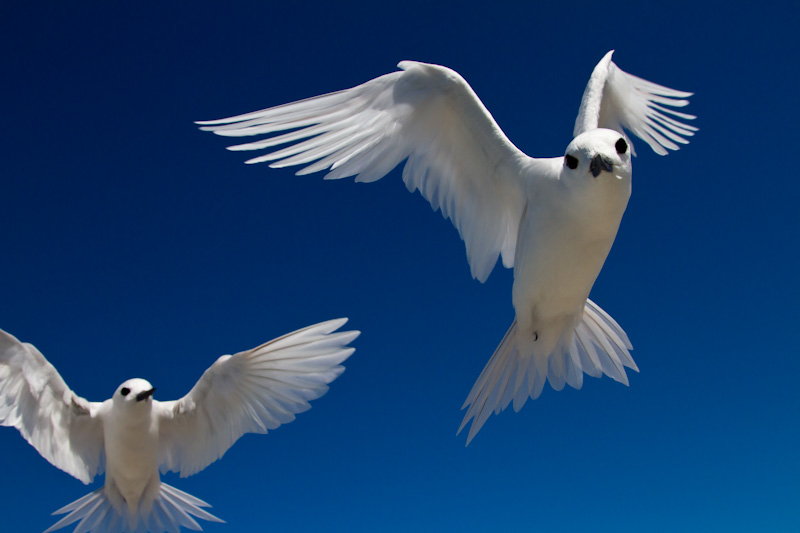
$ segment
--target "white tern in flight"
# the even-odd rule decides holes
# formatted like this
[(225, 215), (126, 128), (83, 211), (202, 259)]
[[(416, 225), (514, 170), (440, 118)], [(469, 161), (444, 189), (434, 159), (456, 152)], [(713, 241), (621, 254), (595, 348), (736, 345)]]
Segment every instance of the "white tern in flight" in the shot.
[(441, 66), (403, 60), (400, 70), (374, 79), (356, 87), (226, 119), (198, 122), (203, 129), (229, 138), (292, 131), (228, 149), (257, 150), (294, 142), (288, 147), (251, 159), (248, 163), (268, 162), (274, 168), (305, 164), (298, 176), (328, 169), (327, 180), (354, 176), (358, 183), (378, 180), (407, 158), (402, 177), (409, 191), (417, 190), (456, 227), (465, 244), (472, 275), (483, 283), (501, 255), (504, 266), (515, 270), (512, 297), (516, 318), (472, 389), (463, 407), (469, 406), (459, 432), (473, 418), (467, 444), (493, 412), (498, 413), (512, 403), (518, 411), (529, 397), (538, 398), (546, 380), (558, 391), (566, 384), (580, 389), (584, 373), (597, 378), (604, 374), (627, 385), (626, 367), (638, 370), (629, 352), (633, 348), (620, 326), (588, 297), (615, 238), (631, 192), (631, 156), (635, 153), (624, 128), (644, 140), (659, 155), (675, 149), (698, 129), (676, 120), (696, 118), (666, 107), (684, 107), (691, 93), (673, 90), (625, 73), (611, 61), (612, 50), (596, 65), (584, 93), (570, 144), (561, 158), (531, 158), (515, 147), (506, 137), (472, 89), (458, 73)]
[(340, 364), (355, 351), (347, 345), (360, 334), (356, 331), (336, 332), (348, 319), (339, 319), (313, 325), (278, 338), (250, 350), (220, 357), (203, 375), (188, 394), (178, 401), (159, 402), (153, 398), (155, 388), (144, 379), (131, 379), (121, 384), (110, 399), (101, 403), (88, 401), (72, 392), (56, 370), (33, 345), (19, 342), (14, 336), (0, 330), (0, 425), (16, 427), (27, 441), (50, 463), (86, 483), (105, 471), (105, 485), (54, 513), (70, 513), (48, 529), (46, 533), (80, 521), (74, 532), (106, 531), (179, 532), (181, 527), (202, 530), (194, 517), (215, 522), (222, 521), (201, 508), (209, 504), (160, 481), (159, 472), (174, 471), (185, 477), (196, 473), (221, 457), (244, 433), (265, 433), (295, 419), (295, 414), (311, 408), (308, 402), (326, 394), (329, 384), (345, 370)]

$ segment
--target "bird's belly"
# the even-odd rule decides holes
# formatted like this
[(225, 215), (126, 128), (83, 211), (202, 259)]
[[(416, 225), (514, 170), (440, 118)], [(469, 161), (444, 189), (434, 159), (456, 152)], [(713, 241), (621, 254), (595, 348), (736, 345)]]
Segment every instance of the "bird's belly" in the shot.
[(621, 217), (621, 212), (618, 219), (596, 225), (593, 220), (577, 221), (553, 217), (547, 221), (534, 219), (527, 222), (520, 237), (526, 239), (528, 245), (519, 247), (514, 273), (513, 301), (518, 320), (524, 322), (546, 321), (576, 315), (580, 312), (613, 244)]
[(116, 438), (106, 442), (106, 478), (107, 484), (112, 483), (129, 505), (137, 505), (140, 499), (150, 485), (158, 479), (157, 448), (156, 441), (147, 435), (138, 435), (137, 438)]
[(109, 464), (113, 465), (109, 470), (117, 480), (124, 480), (127, 482), (136, 484), (141, 483), (147, 483), (156, 464), (151, 457), (144, 456), (141, 454), (118, 454), (113, 461), (108, 461)]

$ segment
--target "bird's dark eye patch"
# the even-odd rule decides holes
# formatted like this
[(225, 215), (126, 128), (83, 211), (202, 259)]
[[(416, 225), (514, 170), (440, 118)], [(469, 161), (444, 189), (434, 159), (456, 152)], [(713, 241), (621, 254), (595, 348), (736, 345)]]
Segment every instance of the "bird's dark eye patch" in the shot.
[(571, 155), (565, 155), (565, 163), (567, 167), (571, 169), (575, 169), (577, 168), (579, 163), (577, 158)]
[(628, 145), (624, 139), (625, 138), (621, 138), (615, 143), (615, 147), (618, 153), (619, 154), (625, 154), (628, 148)]
[(122, 388), (120, 392), (122, 396), (126, 396), (130, 393), (130, 389), (126, 387), (124, 388)]

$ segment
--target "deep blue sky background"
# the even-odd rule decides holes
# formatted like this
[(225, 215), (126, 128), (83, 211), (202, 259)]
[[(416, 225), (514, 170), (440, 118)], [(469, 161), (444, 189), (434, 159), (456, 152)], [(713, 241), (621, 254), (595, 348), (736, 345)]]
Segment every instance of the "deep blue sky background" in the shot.
[[(646, 6), (636, 2), (537, 3), (366, 3), (360, 8), (328, 2), (200, 2), (4, 2), (0, 7), (0, 65), (2, 69), (2, 137), (0, 141), (0, 327), (38, 347), (79, 395), (99, 402), (130, 376), (150, 379), (162, 401), (183, 396), (213, 360), (314, 322), (347, 315), (362, 333), (346, 372), (308, 412), (267, 436), (246, 435), (219, 461), (191, 479), (167, 475), (165, 481), (208, 501), (228, 525), (207, 524), (206, 531), (768, 531), (800, 530), (800, 359), (798, 355), (797, 72), (797, 4), (671, 3)], [(492, 418), (468, 448), (456, 433), (467, 393), (513, 318), (510, 271), (498, 267), (485, 285), (472, 280), (458, 233), (418, 195), (408, 194), (397, 173), (369, 186), (243, 164), (243, 154), (225, 151), (228, 140), (198, 131), (191, 121), (225, 117), (356, 85), (394, 69), (398, 60), (411, 59), (448, 65), (466, 77), (513, 143), (532, 156), (559, 156), (569, 142), (582, 91), (596, 62), (611, 48), (621, 69), (673, 88), (696, 92), (689, 108), (701, 130), (686, 148), (662, 158), (638, 141), (633, 195), (614, 247), (591, 294), (629, 333), (640, 370), (627, 388), (609, 379), (587, 379), (582, 390), (546, 391), (539, 400)], [(4, 531), (42, 531), (54, 521), (47, 514), (103, 483), (87, 487), (45, 462), (13, 429), (0, 429), (0, 507)]]

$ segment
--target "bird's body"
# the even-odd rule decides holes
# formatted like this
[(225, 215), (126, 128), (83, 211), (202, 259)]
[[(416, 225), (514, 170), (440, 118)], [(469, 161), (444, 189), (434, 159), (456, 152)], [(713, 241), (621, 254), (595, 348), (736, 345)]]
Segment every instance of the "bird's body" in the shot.
[[(160, 491), (160, 477), (158, 461), (159, 433), (160, 418), (158, 402), (149, 397), (143, 401), (125, 402), (124, 397), (117, 393), (112, 398), (103, 402), (99, 410), (103, 428), (105, 462), (105, 493), (116, 509), (126, 509), (126, 517), (130, 525), (136, 524), (138, 512), (146, 516), (150, 514), (154, 502)], [(128, 388), (132, 391), (126, 396), (133, 397), (141, 392), (152, 389), (149, 383), (142, 379), (127, 380), (119, 388)]]
[(191, 391), (179, 401), (160, 402), (152, 398), (155, 389), (145, 379), (133, 378), (121, 384), (110, 399), (92, 403), (74, 394), (37, 349), (0, 330), (0, 425), (15, 427), (52, 464), (88, 484), (96, 475), (105, 472), (104, 486), (53, 513), (67, 515), (46, 531), (50, 532), (78, 521), (75, 532), (178, 532), (180, 528), (202, 529), (194, 518), (222, 522), (202, 508), (209, 504), (160, 481), (160, 472), (176, 471), (183, 477), (194, 474), (222, 456), (241, 435), (249, 432), (264, 433), (294, 419), (294, 415), (310, 408), (308, 402), (325, 394), (328, 384), (345, 370), (339, 364), (354, 352), (346, 345), (358, 336), (358, 332), (334, 332), (347, 321), (343, 319), (312, 325), (244, 352), (220, 357), (204, 374)]
[[(512, 297), (520, 340), (537, 338), (538, 350), (550, 354), (565, 331), (570, 333), (582, 315), (585, 302), (612, 246), (631, 192), (629, 157), (624, 165), (615, 165), (615, 174), (606, 172), (593, 179), (578, 175), (563, 165), (563, 158), (543, 160), (551, 165), (552, 178), (531, 179), (537, 186), (535, 195), (529, 195), (529, 205), (545, 204), (547, 209), (529, 208), (525, 210), (520, 224), (515, 257)], [(620, 136), (609, 130), (608, 135), (611, 145)]]
[[(567, 314), (574, 315), (582, 311), (582, 307), (614, 241), (631, 192), (630, 172), (619, 177), (606, 173), (593, 180), (578, 184), (571, 183), (570, 176), (558, 175), (556, 179), (542, 180), (534, 202), (548, 204), (547, 210), (533, 208), (526, 210), (521, 222), (515, 257), (528, 259), (515, 262), (512, 298), (519, 323), (523, 323), (521, 313), (530, 312), (532, 316), (545, 320)], [(562, 158), (558, 158), (558, 171), (562, 170)]]
[[(512, 301), (515, 311), (515, 321), (476, 383), (465, 404), (470, 407), (462, 429), (471, 415), (477, 418), (473, 427), (480, 427), (493, 410), (499, 411), (513, 400), (515, 409), (519, 410), (528, 397), (538, 398), (547, 379), (557, 391), (567, 383), (577, 388), (582, 386), (582, 372), (597, 373), (597, 368), (606, 371), (600, 355), (582, 361), (575, 330), (583, 323), (590, 328), (598, 325), (584, 314), (589, 294), (613, 244), (631, 192), (631, 164), (629, 150), (619, 153), (615, 147), (620, 138), (619, 133), (610, 130), (596, 129), (578, 136), (566, 150), (579, 161), (576, 169), (565, 166), (562, 158), (531, 160), (537, 170), (527, 180), (535, 185), (527, 197), (527, 203), (520, 222), (515, 255)], [(608, 351), (619, 358), (619, 366), (637, 367), (627, 353), (627, 338), (620, 332), (602, 331), (585, 341), (603, 347), (605, 335), (614, 337), (615, 348), (609, 343)], [(591, 165), (599, 157), (606, 158), (610, 169), (592, 176)], [(605, 372), (624, 383), (624, 369)], [(530, 205), (547, 205), (546, 209), (534, 209)]]
[(401, 71), (386, 74), (353, 88), (225, 119), (201, 122), (204, 130), (231, 137), (290, 132), (229, 148), (233, 150), (257, 150), (289, 143), (286, 148), (251, 159), (247, 163), (270, 162), (271, 167), (306, 165), (297, 175), (328, 169), (327, 180), (354, 176), (359, 183), (378, 180), (406, 159), (402, 177), (409, 191), (417, 190), (455, 226), (464, 241), (473, 277), (484, 282), (499, 259), (515, 272), (511, 298), (517, 316), (463, 405), (469, 407), (461, 427), (472, 419), (468, 443), (491, 414), (503, 410), (513, 399), (516, 410), (530, 397), (537, 398), (546, 380), (558, 391), (567, 383), (580, 389), (583, 372), (596, 377), (605, 374), (627, 385), (624, 367), (638, 369), (628, 351), (633, 348), (619, 325), (587, 297), (609, 253), (631, 193), (631, 157), (634, 153), (625, 129), (644, 139), (659, 155), (678, 148), (696, 129), (672, 118), (695, 118), (668, 108), (686, 106), (689, 93), (672, 90), (625, 73), (612, 62), (610, 52), (596, 65), (583, 96), (573, 135), (563, 158), (530, 158), (509, 141), (467, 82), (457, 73), (445, 67), (409, 61), (399, 63)]

